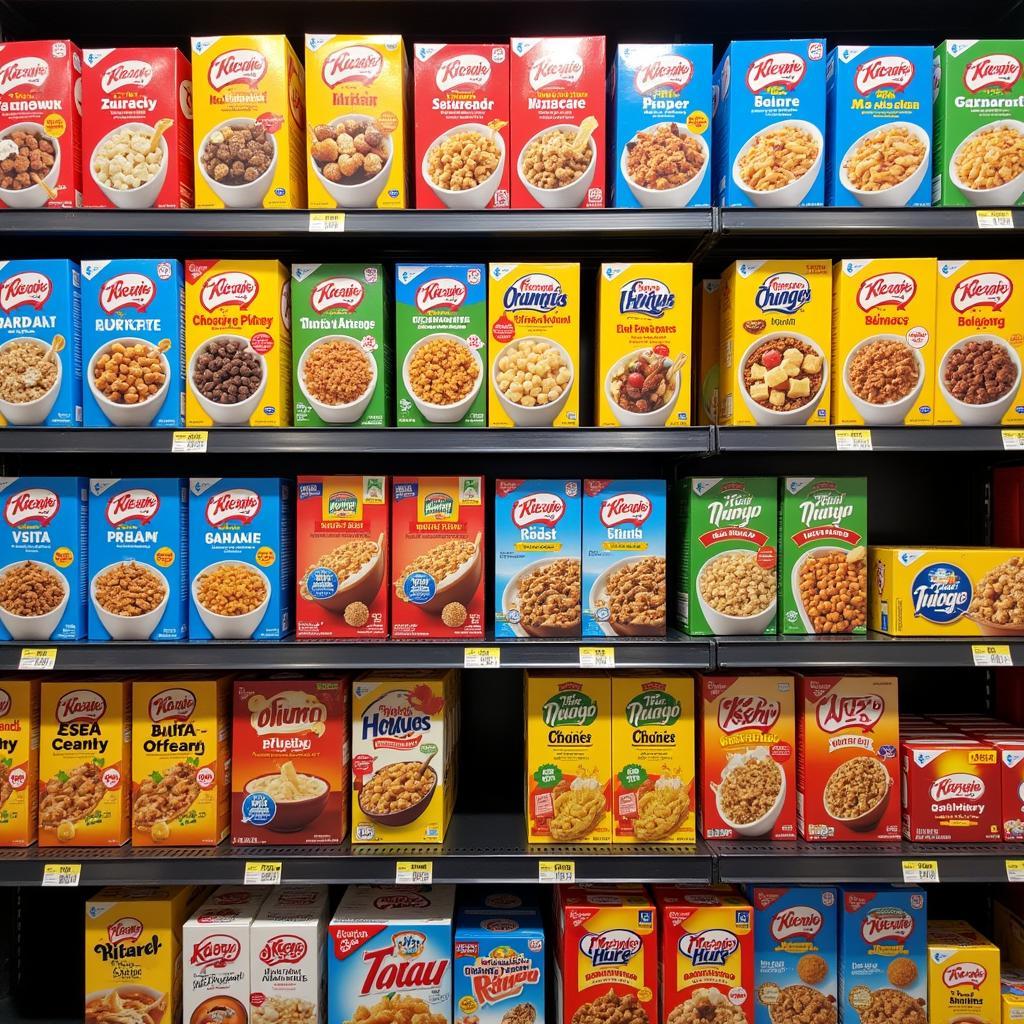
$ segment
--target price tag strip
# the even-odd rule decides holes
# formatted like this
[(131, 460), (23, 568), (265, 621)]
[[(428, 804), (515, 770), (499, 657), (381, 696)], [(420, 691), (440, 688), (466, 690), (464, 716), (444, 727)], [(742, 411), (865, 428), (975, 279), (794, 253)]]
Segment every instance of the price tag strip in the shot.
[(1011, 651), (1009, 645), (979, 644), (972, 644), (972, 651), (973, 662), (976, 667), (1012, 667), (1013, 663)]
[(208, 449), (208, 430), (179, 430), (173, 432), (171, 449), (172, 453), (191, 454), (205, 454)]
[(902, 860), (903, 883), (939, 883), (939, 875), (938, 862), (934, 860)]
[(281, 883), (282, 877), (282, 863), (269, 861), (247, 861), (245, 864), (244, 885), (277, 885)]
[(345, 231), (345, 212), (309, 212), (308, 231), (312, 233), (340, 233)]
[(432, 861), (396, 861), (396, 884), (432, 885)]
[(835, 430), (836, 451), (873, 451), (872, 437), (870, 429), (839, 429)]
[(1024, 430), (1016, 429), (1004, 429), (1000, 431), (1004, 450), (1011, 451), (1024, 450)]
[(1024, 860), (1015, 860), (1007, 859), (1005, 863), (1007, 880), (1012, 883), (1024, 882)]
[(976, 210), (977, 226), (982, 229), (1012, 229), (1014, 225), (1013, 210)]
[(79, 886), (81, 875), (81, 864), (69, 864), (45, 864), (41, 883), (43, 887), (75, 887)]
[(491, 668), (495, 669), (500, 667), (500, 647), (466, 647), (464, 651), (464, 668)]
[(553, 861), (549, 860), (540, 860), (538, 866), (538, 881), (543, 884), (567, 884), (575, 882), (575, 862), (568, 860)]
[(579, 668), (610, 669), (615, 668), (615, 647), (579, 647)]
[(54, 669), (57, 656), (57, 648), (22, 648), (18, 668), (22, 671), (48, 671)]

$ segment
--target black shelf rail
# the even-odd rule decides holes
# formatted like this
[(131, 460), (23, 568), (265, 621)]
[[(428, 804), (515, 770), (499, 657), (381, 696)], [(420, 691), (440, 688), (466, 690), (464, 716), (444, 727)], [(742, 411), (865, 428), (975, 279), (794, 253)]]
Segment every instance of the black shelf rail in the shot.
[[(1008, 449), (1001, 428), (969, 427), (849, 427), (793, 428), (723, 427), (716, 428), (715, 451), (719, 453), (773, 453), (858, 451), (843, 440), (843, 435), (851, 431), (869, 430), (872, 451), (900, 453), (915, 452), (959, 453), (972, 452), (1001, 452)], [(1008, 434), (1019, 435), (1021, 431), (1007, 427)]]

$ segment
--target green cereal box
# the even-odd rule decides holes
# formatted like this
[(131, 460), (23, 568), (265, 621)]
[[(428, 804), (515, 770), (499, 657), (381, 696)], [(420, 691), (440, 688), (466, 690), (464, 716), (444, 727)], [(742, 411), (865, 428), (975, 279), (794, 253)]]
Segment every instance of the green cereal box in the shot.
[(442, 265), (400, 265), (396, 267), (395, 304), (397, 419), (398, 427), (486, 427), (487, 307), (486, 266), (476, 264)]
[(292, 332), (294, 419), (296, 427), (348, 426), (353, 427), (383, 427), (391, 425), (392, 366), (384, 272), (380, 264), (297, 264), (292, 267)]
[(778, 515), (777, 480), (773, 477), (752, 478), (693, 478), (685, 480), (677, 492), (677, 512), (683, 547), (677, 582), (677, 608), (680, 627), (693, 636), (774, 634), (776, 630), (776, 574)]
[(1010, 40), (947, 40), (936, 47), (934, 64), (937, 90), (934, 111), (933, 203), (944, 206), (1004, 207), (1021, 206), (1024, 183), (1024, 39)]
[(865, 634), (867, 614), (867, 480), (863, 477), (841, 478), (787, 477), (783, 479), (779, 521), (779, 590), (781, 598), (780, 632), (784, 634)]

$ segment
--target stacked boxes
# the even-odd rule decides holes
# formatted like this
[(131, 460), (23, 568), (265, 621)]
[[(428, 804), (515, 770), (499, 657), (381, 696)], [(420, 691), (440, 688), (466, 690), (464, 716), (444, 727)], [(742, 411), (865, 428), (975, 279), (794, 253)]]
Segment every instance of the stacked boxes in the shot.
[(30, 677), (22, 679), (12, 678), (0, 680), (0, 754), (0, 788), (8, 793), (0, 807), (0, 847), (25, 847), (35, 844), (37, 833), (39, 746), (39, 681)]
[(930, 1024), (948, 1024), (979, 1019), (996, 1021), (1000, 1019), (1000, 950), (965, 921), (930, 920), (927, 927), (929, 1018)]

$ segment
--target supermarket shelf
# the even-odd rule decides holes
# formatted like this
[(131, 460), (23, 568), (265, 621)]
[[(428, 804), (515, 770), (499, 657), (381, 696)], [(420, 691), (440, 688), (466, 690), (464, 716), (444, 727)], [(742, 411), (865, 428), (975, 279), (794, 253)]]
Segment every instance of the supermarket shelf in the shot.
[[(968, 427), (878, 427), (870, 429), (872, 450), (876, 452), (927, 452), (948, 453), (971, 452), (1001, 452), (1005, 450), (1002, 431), (998, 428)], [(863, 428), (806, 428), (718, 427), (716, 434), (716, 451), (724, 453), (755, 452), (759, 453), (837, 452), (837, 431)]]

